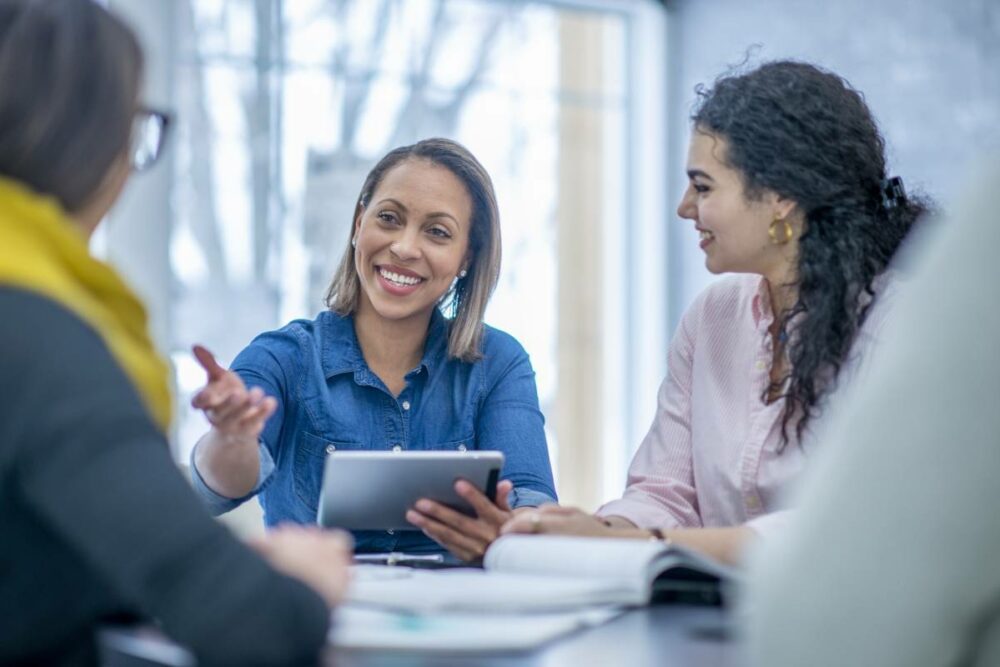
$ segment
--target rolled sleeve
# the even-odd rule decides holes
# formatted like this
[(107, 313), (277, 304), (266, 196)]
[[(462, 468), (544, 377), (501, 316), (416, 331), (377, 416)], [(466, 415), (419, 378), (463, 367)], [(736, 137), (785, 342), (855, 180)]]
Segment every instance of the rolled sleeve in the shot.
[(509, 506), (513, 509), (521, 507), (537, 507), (546, 504), (557, 503), (556, 499), (548, 494), (532, 489), (522, 487), (512, 489), (509, 499)]
[(626, 519), (634, 524), (639, 528), (677, 528), (682, 526), (676, 517), (651, 498), (646, 501), (638, 500), (633, 497), (625, 497), (607, 503), (596, 511), (597, 516), (604, 517), (618, 516)]
[(204, 505), (213, 516), (218, 516), (234, 509), (259, 492), (271, 476), (275, 468), (274, 460), (264, 443), (258, 442), (258, 448), (260, 465), (257, 482), (252, 491), (240, 498), (229, 498), (219, 494), (209, 487), (201, 475), (195, 463), (193, 450), (190, 460), (191, 478), (191, 484)]

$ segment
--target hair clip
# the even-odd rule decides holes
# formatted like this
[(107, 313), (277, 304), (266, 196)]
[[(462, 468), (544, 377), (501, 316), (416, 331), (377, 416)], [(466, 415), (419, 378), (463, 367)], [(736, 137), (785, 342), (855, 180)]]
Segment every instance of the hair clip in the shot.
[(882, 180), (880, 186), (883, 207), (888, 210), (902, 204), (906, 198), (906, 194), (902, 179), (899, 177), (893, 177)]

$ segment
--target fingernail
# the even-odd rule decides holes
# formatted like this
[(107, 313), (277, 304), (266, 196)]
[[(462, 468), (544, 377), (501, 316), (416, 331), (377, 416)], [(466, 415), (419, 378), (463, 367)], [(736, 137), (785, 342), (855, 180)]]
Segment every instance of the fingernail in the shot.
[(420, 499), (416, 504), (417, 509), (426, 512), (431, 510), (431, 504), (428, 500)]

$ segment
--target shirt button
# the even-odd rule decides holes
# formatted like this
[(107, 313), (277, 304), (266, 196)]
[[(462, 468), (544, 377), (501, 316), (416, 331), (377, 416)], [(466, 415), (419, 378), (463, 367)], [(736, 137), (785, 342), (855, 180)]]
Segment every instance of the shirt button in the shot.
[(463, 443), (462, 443), (458, 445), (457, 450), (463, 452), (467, 451), (467, 446)]
[(336, 449), (335, 445), (331, 444), (328, 444), (325, 449), (326, 453), (328, 454), (332, 454)]
[(759, 370), (764, 370), (766, 367), (766, 362), (762, 360), (758, 360), (756, 363), (756, 368)]
[(402, 403), (402, 409), (407, 412), (410, 408), (410, 402), (405, 400)]
[(747, 499), (747, 506), (752, 510), (758, 510), (760, 507), (760, 503), (758, 499), (754, 496)]
[(392, 446), (392, 451), (397, 452), (401, 451), (402, 450), (402, 446), (398, 444)]

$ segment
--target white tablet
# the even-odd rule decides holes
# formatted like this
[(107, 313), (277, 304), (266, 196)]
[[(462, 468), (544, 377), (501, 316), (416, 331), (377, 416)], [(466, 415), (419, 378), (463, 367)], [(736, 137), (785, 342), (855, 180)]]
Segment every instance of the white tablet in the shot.
[(454, 491), (454, 483), (463, 478), (485, 493), (491, 500), (495, 499), (497, 483), (504, 459), (503, 454), (497, 451), (448, 452), (444, 451), (396, 452), (346, 452), (336, 451), (327, 455), (319, 504), (318, 521), (321, 526), (358, 530), (420, 530), (406, 520), (405, 513), (422, 497), (442, 503), (471, 516), (475, 515), (473, 508)]

